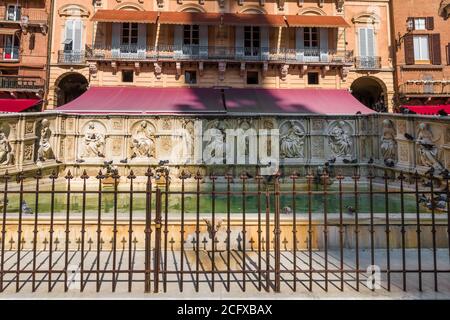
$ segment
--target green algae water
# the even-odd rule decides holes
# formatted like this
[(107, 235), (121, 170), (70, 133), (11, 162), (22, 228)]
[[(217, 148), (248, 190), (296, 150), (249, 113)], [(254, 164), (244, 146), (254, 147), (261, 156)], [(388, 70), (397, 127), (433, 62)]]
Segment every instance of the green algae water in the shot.
[[(338, 194), (337, 184), (326, 187), (329, 194), (323, 196), (323, 185), (313, 185), (312, 190), (313, 194), (309, 197), (306, 193), (308, 187), (304, 184), (299, 184), (295, 187), (299, 193), (295, 197), (296, 214), (308, 213), (310, 207), (312, 213), (317, 214), (323, 213), (325, 205), (327, 212), (332, 213), (348, 212), (348, 207), (356, 208), (361, 213), (386, 213), (386, 201), (390, 213), (401, 213), (400, 193), (390, 193), (386, 199), (382, 186), (373, 187), (374, 193), (371, 197), (368, 193), (368, 186), (362, 183), (357, 187), (360, 194), (356, 194), (351, 184), (343, 185), (343, 195)], [(186, 184), (184, 199), (185, 214), (194, 214), (198, 212), (206, 214), (212, 212), (213, 201), (216, 214), (225, 213), (229, 210), (231, 214), (250, 213), (257, 213), (259, 207), (263, 213), (266, 209), (265, 191), (263, 191), (260, 197), (256, 194), (257, 186), (253, 184), (246, 184), (246, 190), (249, 194), (242, 196), (242, 185), (238, 183), (231, 185), (231, 192), (236, 193), (230, 195), (229, 202), (226, 193), (226, 184), (216, 183), (216, 189), (217, 195), (213, 198), (210, 184), (205, 183), (201, 185), (201, 192), (206, 192), (197, 197), (195, 184)], [(146, 199), (145, 193), (127, 193), (126, 187), (121, 186), (117, 195), (117, 214), (128, 214), (130, 210), (130, 197), (132, 197), (132, 213), (145, 213)], [(51, 194), (44, 192), (50, 190), (50, 186), (44, 185), (38, 196), (38, 205), (36, 209), (36, 195), (32, 193), (25, 193), (22, 198), (32, 210), (42, 214), (51, 212)], [(54, 212), (56, 216), (65, 214), (67, 210), (67, 197), (65, 184), (58, 184), (55, 189), (62, 192), (54, 195)], [(168, 199), (168, 212), (172, 214), (180, 213), (182, 205), (182, 195), (176, 186), (170, 188)], [(102, 189), (108, 193), (101, 194), (101, 213), (114, 213), (114, 196), (112, 187), (106, 187)], [(292, 185), (289, 183), (279, 185), (282, 192), (280, 197), (281, 207), (292, 211), (293, 205)], [(70, 213), (82, 213), (83, 205), (83, 195), (79, 192), (82, 188), (73, 188), (70, 197)], [(98, 213), (98, 194), (87, 192), (85, 200), (85, 213)], [(16, 191), (7, 195), (8, 199), (7, 213), (18, 213), (20, 200)], [(415, 194), (404, 194), (404, 213), (415, 213), (417, 209)], [(269, 202), (273, 211), (274, 198), (273, 191), (270, 191)], [(155, 192), (152, 192), (152, 212), (155, 207)], [(163, 210), (165, 210), (165, 195), (163, 191), (162, 196)], [(420, 205), (418, 210), (424, 213), (429, 212)], [(91, 191), (97, 190), (91, 186), (86, 190)], [(143, 191), (143, 189), (136, 188), (135, 190)], [(27, 192), (34, 189), (27, 188)], [(4, 194), (0, 193), (1, 200)]]

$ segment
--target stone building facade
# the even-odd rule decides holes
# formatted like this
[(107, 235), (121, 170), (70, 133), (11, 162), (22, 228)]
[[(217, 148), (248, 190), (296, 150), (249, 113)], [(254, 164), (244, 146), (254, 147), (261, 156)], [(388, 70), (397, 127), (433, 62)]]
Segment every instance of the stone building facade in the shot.
[(15, 0), (13, 1), (0, 1), (0, 98), (3, 104), (14, 105), (14, 100), (19, 99), (26, 99), (30, 101), (31, 108), (34, 100), (37, 105), (44, 97), (46, 79), (49, 23), (50, 1), (42, 0)]
[(387, 104), (391, 110), (394, 95), (390, 6), (388, 0), (361, 1), (335, 0), (256, 1), (244, 0), (157, 0), (149, 1), (135, 0), (123, 2), (116, 0), (86, 1), (54, 0), (53, 5), (54, 14), (52, 23), (55, 31), (52, 39), (48, 102), (47, 108), (52, 109), (66, 103), (85, 91), (88, 86), (210, 87), (265, 88), (324, 88), (351, 89), (354, 95), (369, 107), (380, 109)]
[(450, 23), (448, 19), (450, 12), (450, 2), (446, 0), (434, 0), (425, 2), (418, 0), (393, 0), (394, 27), (396, 50), (396, 80), (398, 88), (398, 95), (397, 104), (416, 105), (439, 105), (450, 103)]

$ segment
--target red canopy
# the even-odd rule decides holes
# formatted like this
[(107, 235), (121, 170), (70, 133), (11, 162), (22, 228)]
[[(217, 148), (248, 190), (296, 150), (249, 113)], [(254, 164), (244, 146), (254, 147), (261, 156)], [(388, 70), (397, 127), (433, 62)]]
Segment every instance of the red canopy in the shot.
[(440, 110), (444, 110), (446, 113), (450, 114), (450, 105), (446, 104), (448, 105), (439, 105), (419, 106), (401, 106), (419, 114), (428, 115), (436, 115)]
[(154, 114), (167, 113), (171, 114), (186, 113), (217, 113), (224, 112), (222, 96), (220, 90), (209, 89), (205, 88), (156, 88), (134, 87), (91, 87), (88, 91), (76, 99), (61, 107), (56, 110), (72, 113), (118, 113), (122, 114), (143, 113)]
[(20, 112), (30, 108), (36, 105), (42, 101), (39, 99), (0, 99), (0, 112)]
[(76, 99), (65, 105), (58, 108), (57, 110), (70, 113), (97, 113), (106, 114), (110, 113), (131, 114), (136, 113), (159, 114), (200, 114), (236, 113), (269, 114), (320, 114), (353, 115), (359, 112), (363, 114), (373, 113), (373, 111), (363, 105), (346, 90), (314, 89), (231, 89), (197, 88), (156, 88), (134, 87), (91, 87), (88, 91)]
[(363, 105), (346, 90), (328, 89), (229, 89), (225, 91), (225, 99), (228, 112), (234, 112), (238, 113), (249, 112), (259, 114), (286, 114), (290, 113), (309, 114), (342, 115), (353, 115), (359, 112), (366, 115), (375, 112)]

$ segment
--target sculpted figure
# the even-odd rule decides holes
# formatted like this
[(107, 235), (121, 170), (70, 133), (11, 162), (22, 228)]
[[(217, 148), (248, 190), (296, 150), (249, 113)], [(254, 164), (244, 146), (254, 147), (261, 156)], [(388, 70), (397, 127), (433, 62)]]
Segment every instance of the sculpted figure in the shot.
[(331, 149), (335, 155), (343, 157), (346, 156), (351, 155), (352, 144), (350, 135), (344, 130), (345, 124), (343, 121), (339, 121), (335, 127), (329, 132), (329, 138)]
[(396, 135), (394, 128), (391, 121), (387, 119), (386, 118), (383, 122), (383, 133), (381, 139), (381, 146), (380, 146), (384, 161), (391, 161), (395, 160), (396, 154), (396, 143), (395, 139)]
[(0, 165), (8, 165), (13, 163), (13, 158), (12, 149), (8, 139), (5, 133), (0, 128)]
[(419, 129), (418, 136), (416, 142), (418, 146), (418, 150), (420, 159), (423, 165), (431, 167), (442, 170), (443, 168), (438, 159), (438, 150), (433, 139), (433, 134), (428, 125), (424, 123), (419, 124)]
[(179, 156), (182, 163), (189, 163), (192, 157), (194, 144), (194, 127), (192, 122), (188, 120), (183, 120), (182, 122), (181, 139), (180, 144), (181, 142), (180, 148), (180, 152)]
[(50, 138), (52, 133), (49, 127), (50, 123), (47, 119), (43, 119), (41, 122), (41, 127), (39, 144), (38, 153), (38, 160), (42, 162), (49, 159), (54, 159), (54, 154), (52, 148), (50, 144)]
[(131, 158), (140, 157), (154, 157), (154, 149), (153, 134), (151, 130), (146, 121), (142, 121), (139, 126), (137, 130), (135, 135), (132, 140), (132, 154)]
[(105, 157), (104, 152), (105, 143), (105, 139), (104, 135), (99, 132), (95, 127), (95, 122), (90, 122), (86, 131), (84, 139), (84, 152), (83, 157)]
[(294, 123), (294, 121), (290, 121), (289, 124), (290, 126), (286, 133), (282, 134), (280, 140), (281, 138), (280, 152), (282, 157), (289, 158), (299, 158), (304, 156), (304, 142), (305, 134), (300, 126)]

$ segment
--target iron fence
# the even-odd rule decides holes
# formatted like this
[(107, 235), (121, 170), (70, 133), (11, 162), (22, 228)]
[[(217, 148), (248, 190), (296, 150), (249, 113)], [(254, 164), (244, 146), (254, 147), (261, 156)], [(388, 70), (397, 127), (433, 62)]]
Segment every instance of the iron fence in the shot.
[[(77, 178), (69, 171), (59, 177), (55, 171), (45, 177), (40, 170), (30, 178), (21, 173), (16, 176), (3, 175), (0, 206), (1, 225), (0, 292), (25, 290), (30, 287), (33, 292), (46, 285), (49, 292), (61, 285), (65, 291), (72, 290), (75, 282), (82, 292), (92, 287), (96, 292), (106, 289), (114, 291), (123, 286), (129, 291), (158, 292), (172, 290), (183, 291), (188, 285), (196, 291), (222, 288), (229, 291), (235, 286), (244, 292), (249, 288), (266, 292), (330, 290), (331, 286), (337, 290), (376, 290), (377, 278), (382, 288), (389, 291), (395, 286), (403, 290), (438, 290), (442, 280), (448, 288), (450, 272), (449, 229), (450, 204), (449, 176), (437, 178), (431, 172), (425, 185), (418, 174), (408, 176), (402, 173), (386, 172), (381, 178), (371, 174), (362, 178), (357, 169), (350, 177), (328, 173), (300, 175), (294, 172), (286, 175), (264, 176), (244, 172), (240, 176), (191, 174), (183, 171), (176, 177), (170, 176), (167, 168), (159, 168), (138, 176), (132, 172), (121, 178), (116, 170), (90, 175), (85, 171)], [(41, 206), (45, 198), (48, 205)]]

